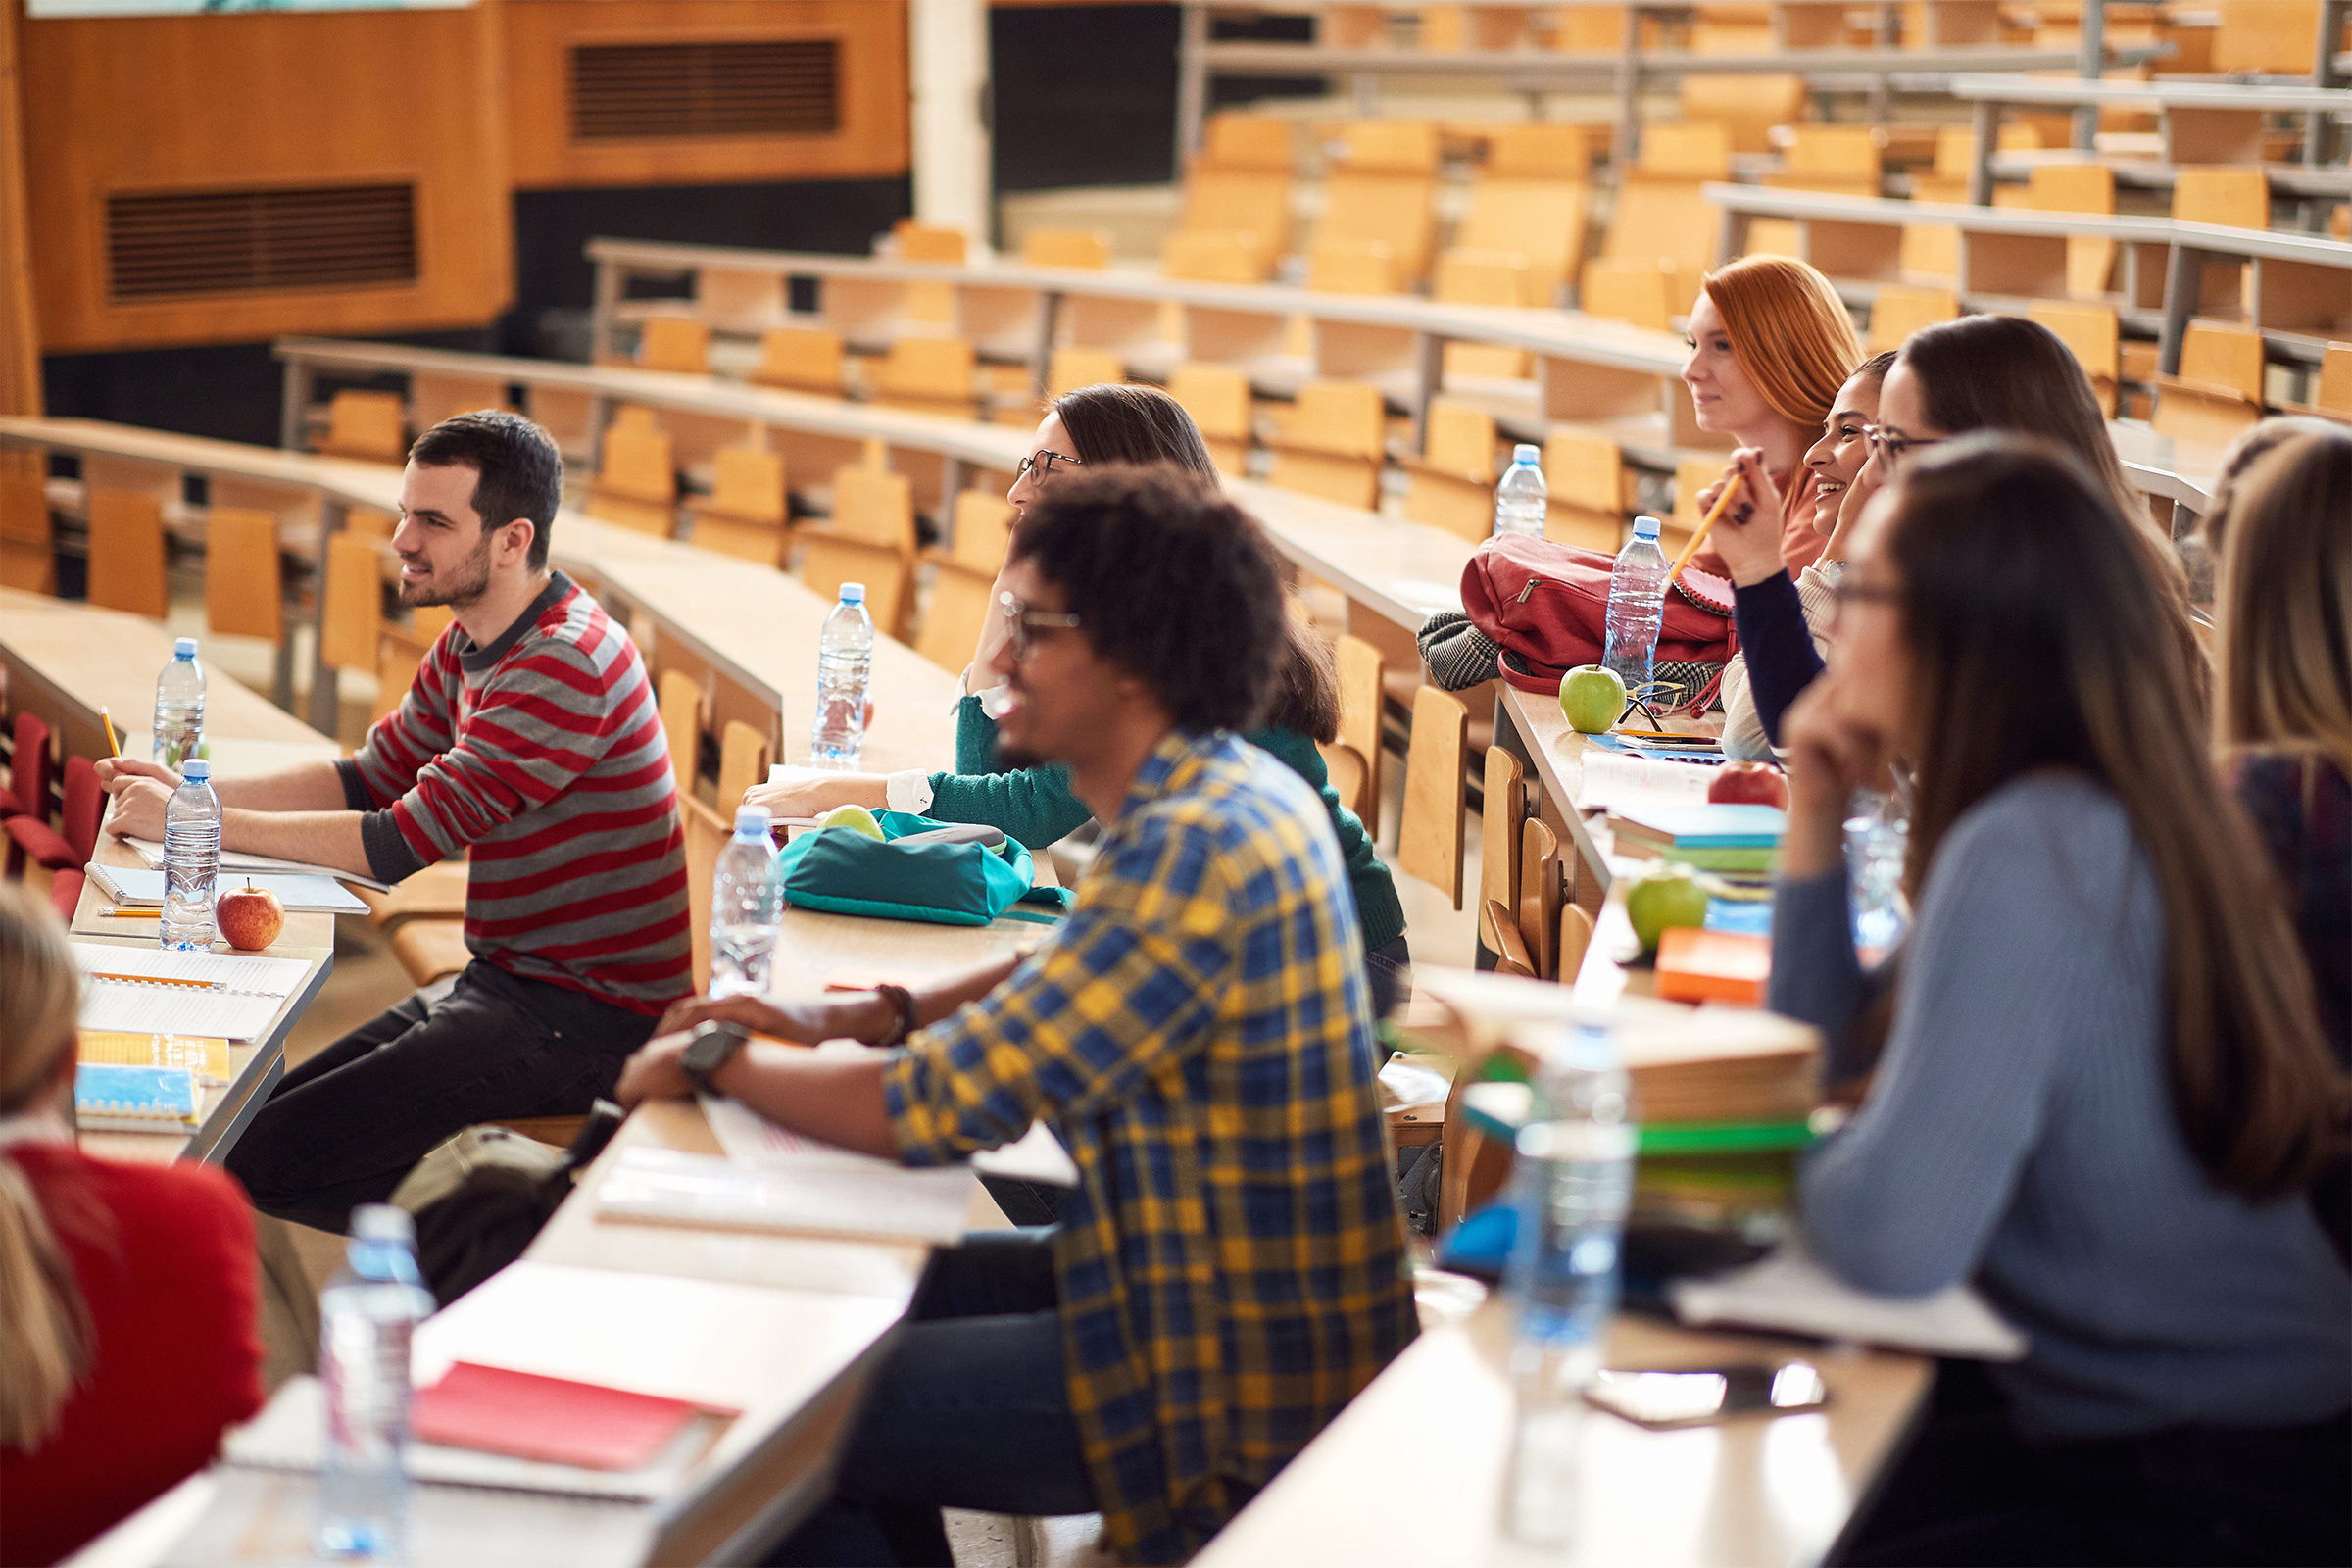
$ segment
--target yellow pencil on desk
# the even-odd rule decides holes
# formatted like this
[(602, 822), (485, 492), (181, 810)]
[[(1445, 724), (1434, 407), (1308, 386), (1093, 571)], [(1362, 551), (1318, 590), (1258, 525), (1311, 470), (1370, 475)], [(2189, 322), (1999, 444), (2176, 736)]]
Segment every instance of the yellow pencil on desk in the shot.
[(113, 920), (128, 920), (143, 921), (160, 920), (162, 910), (122, 909), (102, 906), (94, 911), (97, 918)]
[(101, 710), (102, 721), (105, 726), (110, 748), (110, 756), (115, 760), (120, 760), (122, 756), (118, 737), (111, 720), (111, 711), (103, 705)]
[(146, 976), (91, 971), (88, 978), (143, 985), (160, 985), (195, 989), (219, 990), (223, 988), (216, 982), (162, 976)]

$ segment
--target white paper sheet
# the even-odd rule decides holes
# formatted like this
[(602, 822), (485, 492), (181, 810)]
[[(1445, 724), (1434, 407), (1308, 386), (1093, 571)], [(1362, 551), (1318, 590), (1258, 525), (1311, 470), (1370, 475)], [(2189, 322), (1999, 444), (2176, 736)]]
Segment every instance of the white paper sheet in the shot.
[(1728, 1323), (1964, 1358), (2007, 1361), (2023, 1357), (2029, 1346), (2024, 1336), (1996, 1314), (1972, 1288), (1956, 1285), (1919, 1298), (1871, 1296), (1843, 1284), (1793, 1243), (1787, 1243), (1765, 1259), (1712, 1279), (1674, 1281), (1667, 1290), (1678, 1318), (1690, 1325)]

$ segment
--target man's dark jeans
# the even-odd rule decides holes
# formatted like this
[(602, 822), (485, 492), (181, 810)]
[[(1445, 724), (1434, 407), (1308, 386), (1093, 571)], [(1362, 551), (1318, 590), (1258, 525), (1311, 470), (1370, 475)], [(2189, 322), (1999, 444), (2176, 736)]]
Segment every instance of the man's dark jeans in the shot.
[(969, 1234), (960, 1248), (936, 1252), (843, 1453), (834, 1497), (779, 1546), (770, 1563), (847, 1568), (954, 1568), (940, 1508), (948, 1506), (1017, 1515), (1077, 1515), (1097, 1510), (1064, 1376), (1051, 1228)]
[(595, 1099), (611, 1093), (625, 1058), (649, 1038), (658, 1020), (621, 1009), (565, 987), (517, 977), (478, 959), (456, 976), (417, 992), (287, 1074), (224, 1161), (262, 1212), (336, 1233), (345, 1230), (354, 1205), (384, 1200), (422, 1155), (464, 1127), (491, 1120), (586, 1113)]

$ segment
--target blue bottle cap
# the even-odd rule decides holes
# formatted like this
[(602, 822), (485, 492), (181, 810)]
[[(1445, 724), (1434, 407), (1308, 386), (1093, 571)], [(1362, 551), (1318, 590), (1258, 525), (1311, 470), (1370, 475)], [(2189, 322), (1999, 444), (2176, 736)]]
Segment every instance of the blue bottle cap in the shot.
[(1533, 466), (1540, 466), (1541, 450), (1536, 445), (1522, 443), (1515, 446), (1513, 457), (1514, 464)]
[(1654, 539), (1658, 537), (1661, 529), (1660, 518), (1648, 515), (1638, 515), (1635, 521), (1634, 532), (1637, 538)]
[(392, 1204), (372, 1203), (356, 1206), (352, 1212), (350, 1236), (357, 1241), (391, 1242), (413, 1246), (415, 1239), (414, 1220), (407, 1211)]
[(174, 654), (176, 659), (194, 659), (198, 650), (198, 640), (192, 637), (180, 637), (174, 641)]
[(182, 765), (182, 775), (184, 781), (209, 781), (210, 765), (208, 760), (201, 758), (192, 758), (185, 760)]
[(740, 805), (735, 818), (734, 829), (736, 836), (747, 838), (765, 838), (771, 835), (773, 819), (769, 808), (758, 805)]
[(845, 582), (840, 585), (839, 599), (842, 604), (862, 604), (866, 596), (865, 586), (858, 582)]

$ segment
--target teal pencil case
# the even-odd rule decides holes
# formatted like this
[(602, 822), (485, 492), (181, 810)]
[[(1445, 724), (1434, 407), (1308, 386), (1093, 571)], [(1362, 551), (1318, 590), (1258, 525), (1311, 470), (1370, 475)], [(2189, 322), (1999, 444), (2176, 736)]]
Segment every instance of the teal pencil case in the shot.
[(917, 815), (887, 810), (873, 813), (885, 836), (879, 841), (852, 827), (839, 826), (799, 833), (779, 854), (776, 870), (788, 906), (839, 913), (962, 925), (983, 925), (1003, 916), (1041, 921), (1056, 919), (1068, 904), (1068, 891), (1057, 887), (1033, 888), (1034, 864), (1029, 849), (1007, 836), (993, 848), (979, 843), (898, 842), (953, 825)]

